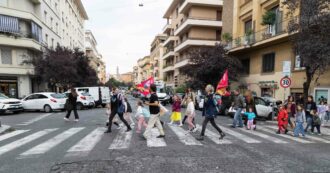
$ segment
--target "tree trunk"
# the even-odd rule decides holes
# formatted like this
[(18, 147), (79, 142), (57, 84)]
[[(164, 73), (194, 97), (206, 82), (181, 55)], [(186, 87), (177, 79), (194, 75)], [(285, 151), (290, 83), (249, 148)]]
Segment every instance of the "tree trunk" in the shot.
[(305, 70), (306, 76), (306, 80), (303, 85), (303, 90), (304, 94), (303, 92), (305, 102), (307, 102), (307, 99), (309, 95), (309, 90), (312, 79), (313, 74), (310, 72), (310, 67), (306, 67), (306, 72)]

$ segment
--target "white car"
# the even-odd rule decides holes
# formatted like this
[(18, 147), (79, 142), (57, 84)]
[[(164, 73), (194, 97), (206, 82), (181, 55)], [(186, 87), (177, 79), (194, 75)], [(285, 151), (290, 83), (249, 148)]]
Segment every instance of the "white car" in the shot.
[(42, 93), (35, 93), (28, 96), (21, 100), (24, 110), (41, 110), (48, 113), (48, 112), (52, 112), (54, 110), (64, 110), (65, 108), (65, 103), (67, 99), (67, 98), (64, 94), (49, 92), (44, 92)]
[(94, 99), (95, 105), (96, 106), (103, 105), (101, 106), (105, 107), (107, 103), (110, 103), (110, 91), (108, 87), (104, 87), (100, 86), (102, 87), (80, 87), (74, 88), (78, 91), (76, 92), (86, 92), (90, 94)]
[(0, 94), (0, 113), (12, 112), (13, 113), (18, 113), (22, 111), (23, 111), (23, 109), (21, 101), (17, 99), (10, 98), (5, 95), (1, 93)]
[[(77, 110), (81, 110), (85, 108), (93, 108), (95, 106), (95, 102), (94, 99), (89, 93), (85, 92), (76, 92), (78, 93), (77, 102)], [(70, 92), (65, 92), (66, 96), (68, 97), (68, 96)]]

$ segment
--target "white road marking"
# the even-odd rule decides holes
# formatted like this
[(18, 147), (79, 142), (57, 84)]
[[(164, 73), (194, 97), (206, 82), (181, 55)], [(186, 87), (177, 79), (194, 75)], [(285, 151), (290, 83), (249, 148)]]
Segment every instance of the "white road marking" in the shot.
[[(303, 139), (310, 139), (316, 141), (327, 143), (330, 143), (330, 141), (325, 139), (316, 137), (306, 134), (306, 137)], [(272, 129), (277, 130), (277, 128), (272, 126), (267, 126), (267, 127)]]
[(223, 129), (224, 132), (229, 134), (241, 140), (242, 140), (247, 143), (261, 143), (261, 141), (254, 139), (245, 135), (229, 129), (225, 127), (221, 126), (218, 126), (222, 129)]
[(0, 155), (4, 154), (5, 153), (15, 149), (24, 145), (28, 143), (45, 135), (57, 130), (57, 128), (53, 129), (46, 129), (35, 133), (25, 137), (21, 139), (8, 144), (4, 146), (0, 147)]
[(159, 134), (160, 136), (160, 134), (157, 128), (152, 128), (150, 132), (151, 132), (150, 135), (147, 140), (147, 146), (150, 147), (166, 147), (167, 145), (164, 139), (165, 138), (156, 138)]
[[(207, 137), (211, 140), (217, 144), (231, 144), (232, 142), (225, 138), (220, 140), (219, 137), (220, 139), (220, 135), (215, 133), (210, 130), (206, 129), (205, 133), (206, 137)], [(202, 127), (200, 125), (196, 124), (196, 128), (200, 129), (200, 131)]]
[(80, 131), (84, 129), (84, 127), (80, 127), (78, 128), (72, 128), (56, 136), (41, 144), (36, 146), (29, 150), (19, 155), (22, 157), (26, 157), (27, 156), (44, 154), (45, 153), (67, 139)]
[[(303, 139), (302, 139), (288, 135), (282, 134), (280, 135), (279, 133), (279, 136), (285, 138), (301, 143), (314, 143)], [(268, 133), (275, 134), (275, 131), (261, 127), (259, 125), (258, 130), (260, 130), (264, 131)], [(273, 129), (277, 130), (277, 129), (275, 126)]]
[(201, 143), (195, 139), (196, 138), (191, 135), (191, 134), (184, 130), (182, 128), (175, 125), (169, 125), (170, 129), (172, 129), (172, 130), (178, 137), (180, 141), (186, 145), (202, 145), (202, 143)]
[(81, 140), (75, 145), (70, 148), (67, 152), (67, 153), (66, 157), (77, 156), (87, 156), (89, 153), (101, 139), (105, 132), (106, 128), (102, 127), (98, 127), (93, 131)]
[(31, 130), (17, 130), (9, 133), (7, 133), (5, 134), (0, 136), (0, 141), (2, 141), (15, 136), (29, 131)]
[(116, 136), (114, 140), (110, 146), (109, 149), (125, 149), (129, 147), (131, 141), (133, 130), (132, 130), (128, 132), (126, 132), (126, 128), (121, 128), (117, 135)]
[(49, 114), (44, 114), (35, 118), (32, 119), (24, 123), (18, 124), (16, 125), (23, 126), (30, 125), (31, 124), (45, 118), (51, 115), (53, 113), (47, 113)]
[(241, 128), (239, 128), (240, 130), (253, 135), (260, 137), (273, 142), (276, 143), (289, 143), (285, 141), (272, 136), (267, 135), (254, 130), (248, 130)]

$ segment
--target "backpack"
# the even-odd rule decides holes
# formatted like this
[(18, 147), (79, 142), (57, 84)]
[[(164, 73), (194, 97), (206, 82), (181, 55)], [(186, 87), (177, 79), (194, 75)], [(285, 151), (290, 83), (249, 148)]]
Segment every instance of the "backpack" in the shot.
[(150, 117), (150, 113), (149, 110), (145, 109), (147, 108), (142, 108), (142, 114), (145, 118), (149, 118)]
[(318, 115), (314, 115), (313, 118), (313, 124), (316, 125), (321, 125), (321, 121)]
[(117, 113), (120, 114), (121, 114), (125, 112), (125, 106), (122, 102), (122, 98), (119, 97), (121, 96), (120, 93), (117, 97), (119, 106), (118, 107)]

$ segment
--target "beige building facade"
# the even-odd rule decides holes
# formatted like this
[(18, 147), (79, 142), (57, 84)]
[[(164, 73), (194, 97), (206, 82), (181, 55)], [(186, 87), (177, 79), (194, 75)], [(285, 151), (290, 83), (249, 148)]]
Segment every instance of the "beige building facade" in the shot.
[[(305, 74), (305, 70), (299, 57), (293, 50), (292, 44), (289, 39), (289, 35), (287, 31), (288, 21), (291, 19), (286, 16), (287, 10), (282, 4), (283, 0), (234, 0), (233, 9), (233, 27), (232, 34), (233, 40), (230, 44), (230, 53), (238, 57), (241, 61), (243, 65), (242, 77), (240, 81), (233, 84), (233, 87), (239, 87), (245, 89), (249, 89), (253, 91), (259, 96), (270, 96), (283, 101), (287, 96), (292, 95), (297, 96), (303, 93), (303, 84), (306, 79)], [(313, 84), (309, 92), (318, 99), (321, 95), (329, 99), (330, 93), (330, 72), (322, 76), (317, 84)], [(285, 66), (290, 68), (292, 83), (291, 87), (285, 89), (280, 86), (280, 79), (288, 74), (282, 73)], [(276, 14), (276, 18), (273, 24), (262, 25), (262, 16), (270, 11)]]
[(100, 84), (104, 84), (107, 82), (106, 79), (106, 65), (104, 61), (103, 60), (102, 55), (98, 52), (97, 47), (97, 42), (93, 34), (90, 30), (86, 30), (85, 33), (85, 47), (86, 55), (90, 60), (90, 64), (93, 69), (97, 72), (98, 79)]
[(87, 14), (80, 0), (0, 0), (0, 57), (1, 61), (0, 66), (0, 92), (11, 97), (20, 98), (46, 87), (45, 85), (40, 87), (32, 78), (35, 69), (31, 66), (22, 64), (23, 61), (30, 59), (34, 56), (41, 55), (44, 46), (51, 48), (60, 45), (72, 48), (77, 47), (84, 51), (84, 21), (88, 19)]
[(222, 20), (223, 0), (207, 0), (203, 1), (197, 0), (173, 0), (171, 4), (166, 11), (163, 18), (167, 19), (167, 23), (163, 29), (163, 33), (167, 35), (167, 38), (163, 44), (165, 48), (165, 52), (163, 56), (163, 66), (164, 80), (167, 86), (175, 88), (185, 84), (188, 78), (188, 76), (182, 74), (181, 68), (189, 64), (189, 53), (191, 49), (207, 46), (213, 46), (221, 41), (222, 25)]
[(147, 79), (153, 76), (153, 71), (151, 63), (151, 59), (150, 56), (146, 56), (138, 60), (137, 70), (137, 75), (136, 79), (134, 79), (136, 84), (138, 84)]
[(133, 83), (133, 73), (131, 72), (127, 72), (129, 73), (125, 73), (120, 75), (121, 81), (122, 82), (124, 82), (126, 84)]
[(152, 76), (153, 76), (155, 81), (162, 81), (163, 79), (163, 62), (162, 60), (164, 52), (164, 48), (163, 44), (167, 36), (168, 35), (162, 34), (158, 34), (154, 39), (152, 42), (150, 52), (150, 60), (151, 64)]

